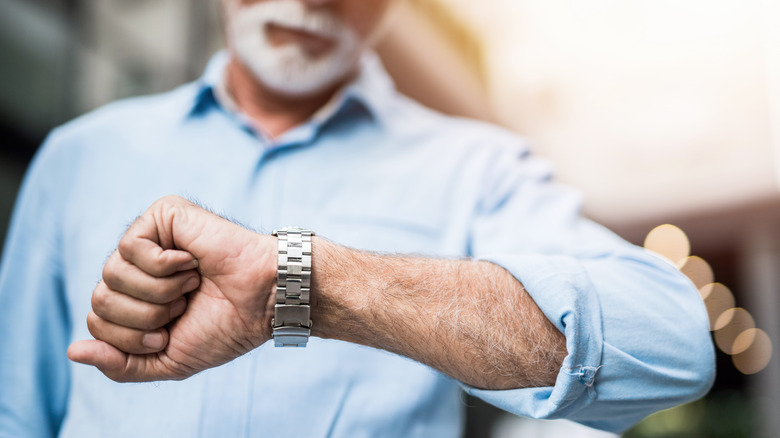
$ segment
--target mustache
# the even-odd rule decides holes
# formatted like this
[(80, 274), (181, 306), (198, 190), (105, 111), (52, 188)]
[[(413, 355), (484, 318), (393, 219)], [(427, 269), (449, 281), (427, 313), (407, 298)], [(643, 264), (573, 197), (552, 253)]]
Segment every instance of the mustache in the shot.
[(335, 39), (344, 33), (347, 27), (334, 13), (326, 9), (310, 9), (297, 0), (270, 0), (233, 8), (231, 15), (235, 18), (236, 14), (240, 14), (243, 20), (250, 20), (264, 25), (271, 24), (317, 35)]

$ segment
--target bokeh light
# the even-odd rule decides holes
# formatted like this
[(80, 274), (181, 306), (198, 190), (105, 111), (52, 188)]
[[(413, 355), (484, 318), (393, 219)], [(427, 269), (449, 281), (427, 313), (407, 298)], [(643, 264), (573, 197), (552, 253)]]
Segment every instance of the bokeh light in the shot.
[(708, 313), (710, 324), (710, 330), (718, 330), (729, 321), (721, 322), (722, 325), (718, 325), (719, 317), (725, 312), (735, 306), (735, 299), (731, 291), (724, 285), (720, 283), (710, 283), (699, 289), (700, 294), (705, 304)]
[(760, 329), (755, 328), (747, 330), (739, 335), (735, 342), (735, 345), (741, 342), (741, 338), (751, 338), (750, 345), (743, 351), (732, 356), (732, 362), (737, 369), (744, 374), (754, 374), (759, 372), (766, 368), (772, 357), (772, 345), (771, 340), (767, 333)]
[(737, 355), (742, 353), (750, 348), (754, 344), (758, 330), (760, 330), (756, 328), (755, 328), (745, 330), (738, 335), (734, 341), (732, 345), (732, 355)]
[(716, 324), (723, 327), (714, 332), (715, 343), (725, 354), (734, 354), (734, 347), (737, 337), (742, 333), (747, 330), (755, 328), (754, 320), (750, 313), (742, 308), (734, 308), (728, 310), (718, 317)]
[(654, 228), (645, 238), (644, 247), (672, 261), (683, 274), (687, 276), (697, 288), (706, 308), (715, 343), (721, 351), (731, 356), (735, 368), (744, 374), (754, 374), (764, 369), (771, 359), (772, 353), (771, 339), (767, 333), (755, 327), (754, 319), (747, 310), (737, 307), (734, 295), (725, 285), (715, 282), (713, 270), (705, 260), (697, 256), (690, 256), (690, 242), (684, 231), (673, 225), (666, 224)]
[(683, 274), (684, 274), (693, 282), (697, 289), (699, 289), (713, 282), (714, 278), (713, 271), (707, 262), (698, 256), (690, 256), (678, 262), (678, 267)]
[(690, 255), (690, 243), (686, 234), (679, 228), (673, 225), (665, 224), (657, 227), (648, 233), (644, 243), (644, 247), (667, 258), (676, 264)]

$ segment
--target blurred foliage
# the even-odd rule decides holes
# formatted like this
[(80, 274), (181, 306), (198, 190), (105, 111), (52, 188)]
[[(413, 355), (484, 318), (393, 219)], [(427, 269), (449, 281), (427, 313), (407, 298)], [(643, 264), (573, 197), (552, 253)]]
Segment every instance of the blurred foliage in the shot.
[(728, 390), (712, 393), (704, 398), (697, 401), (651, 415), (624, 434), (624, 438), (750, 438), (757, 436), (758, 428), (757, 422), (758, 415), (750, 398), (741, 391)]

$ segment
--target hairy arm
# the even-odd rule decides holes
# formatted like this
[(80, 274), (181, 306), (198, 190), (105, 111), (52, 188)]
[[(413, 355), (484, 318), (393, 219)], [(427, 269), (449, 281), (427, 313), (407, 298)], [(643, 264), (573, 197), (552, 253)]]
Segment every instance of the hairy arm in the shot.
[[(277, 239), (250, 232), (181, 198), (167, 197), (158, 201), (130, 227), (104, 269), (103, 281), (93, 291), (93, 311), (88, 318), (88, 327), (97, 340), (75, 342), (68, 351), (71, 359), (96, 366), (110, 378), (120, 381), (143, 381), (185, 378), (202, 370), (222, 364), (270, 340), (275, 294)], [(492, 263), (467, 260), (445, 260), (377, 254), (350, 249), (317, 237), (313, 240), (313, 334), (388, 350), (422, 362), (476, 388), (502, 389), (553, 385), (566, 352), (564, 336), (548, 321), (514, 276)]]
[(520, 282), (504, 269), (492, 263), (472, 260), (448, 260), (392, 255), (382, 255), (345, 248), (315, 236), (313, 246), (313, 334), (320, 337), (338, 339), (382, 349), (406, 356), (435, 368), (469, 385), (486, 389), (505, 389), (553, 385), (566, 352), (565, 337), (547, 319), (525, 290)]
[[(564, 417), (602, 429), (622, 431), (652, 411), (680, 403), (705, 393), (712, 381), (712, 351), (706, 318), (698, 293), (671, 265), (621, 244), (606, 256), (582, 258), (529, 254), (492, 257), (496, 261), (446, 260), (372, 253), (349, 249), (316, 237), (313, 241), (312, 327), (313, 335), (366, 345), (401, 354), (439, 370), (470, 386), (469, 392), (513, 413), (546, 418)], [(104, 268), (103, 281), (95, 289), (87, 325), (96, 340), (74, 342), (67, 351), (70, 359), (97, 367), (117, 382), (181, 379), (225, 363), (269, 341), (274, 313), (277, 243), (273, 237), (251, 232), (177, 197), (167, 197), (158, 201), (131, 226)], [(637, 342), (638, 334), (661, 342)], [(598, 228), (589, 228), (588, 235), (604, 235)], [(488, 391), (524, 387), (522, 391)], [(475, 253), (486, 254), (488, 248), (482, 246)], [(530, 295), (516, 278), (522, 278)]]

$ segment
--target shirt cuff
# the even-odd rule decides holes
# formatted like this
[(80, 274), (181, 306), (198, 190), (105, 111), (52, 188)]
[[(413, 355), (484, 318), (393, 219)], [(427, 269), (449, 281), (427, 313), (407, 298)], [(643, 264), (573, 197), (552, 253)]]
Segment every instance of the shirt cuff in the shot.
[(505, 390), (484, 390), (461, 384), (467, 393), (514, 414), (535, 418), (555, 419), (565, 417), (587, 405), (596, 396), (595, 385), (602, 359), (603, 341), (601, 307), (594, 287), (585, 269), (579, 261), (572, 257), (539, 255), (496, 255), (480, 257), (480, 260), (491, 262), (504, 268), (518, 279), (548, 319), (564, 334), (566, 339), (567, 353), (553, 387), (542, 387)]

